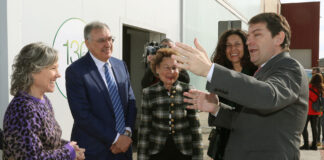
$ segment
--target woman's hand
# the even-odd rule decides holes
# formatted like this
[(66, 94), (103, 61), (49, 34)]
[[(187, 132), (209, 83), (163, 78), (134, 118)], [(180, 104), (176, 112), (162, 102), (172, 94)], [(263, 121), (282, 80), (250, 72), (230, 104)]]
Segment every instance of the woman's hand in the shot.
[(76, 154), (76, 156), (75, 160), (84, 160), (85, 158), (85, 154), (84, 156), (85, 149), (83, 148), (79, 148), (79, 145), (78, 147), (77, 142), (71, 141), (70, 144), (74, 149)]

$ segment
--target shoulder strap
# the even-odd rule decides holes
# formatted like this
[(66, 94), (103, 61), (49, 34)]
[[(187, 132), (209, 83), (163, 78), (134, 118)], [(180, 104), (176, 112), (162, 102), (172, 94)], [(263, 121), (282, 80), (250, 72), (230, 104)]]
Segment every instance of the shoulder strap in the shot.
[(313, 103), (318, 100), (319, 100), (320, 97), (322, 97), (322, 94), (318, 94), (314, 89), (310, 88), (309, 88), (311, 91), (317, 95), (317, 99), (314, 101), (309, 98), (309, 101), (310, 99)]
[(314, 89), (310, 88), (309, 89), (319, 97), (320, 96)]

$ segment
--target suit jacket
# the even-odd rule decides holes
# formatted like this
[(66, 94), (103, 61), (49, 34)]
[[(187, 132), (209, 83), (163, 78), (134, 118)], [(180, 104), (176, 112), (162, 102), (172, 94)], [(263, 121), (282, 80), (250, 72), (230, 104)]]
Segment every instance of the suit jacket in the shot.
[(188, 104), (183, 102), (183, 93), (188, 91), (191, 87), (190, 85), (176, 80), (171, 89), (170, 95), (168, 95), (168, 91), (164, 86), (160, 80), (160, 82), (144, 89), (143, 90), (142, 111), (140, 117), (141, 117), (139, 131), (138, 152), (137, 156), (138, 160), (148, 160), (150, 156), (161, 152), (165, 146), (168, 136), (172, 135), (172, 137), (177, 149), (184, 155), (191, 155), (193, 160), (202, 160), (203, 156), (203, 151), (201, 143), (202, 139), (198, 115), (195, 110), (187, 110), (186, 107)]
[[(100, 75), (98, 69), (89, 52), (87, 54), (76, 61), (69, 66), (66, 71), (66, 84), (67, 96), (69, 104), (74, 121), (71, 137), (71, 140), (76, 141), (79, 146), (86, 149), (85, 155), (87, 160), (100, 160), (131, 159), (131, 149), (128, 150), (126, 154), (121, 154), (115, 155), (111, 153), (110, 148), (117, 134), (115, 127), (115, 117), (111, 100), (106, 86), (104, 80)], [(125, 118), (125, 123), (126, 127), (131, 127), (133, 131), (136, 115), (135, 98), (130, 83), (129, 74), (124, 63), (120, 60), (112, 57), (109, 59), (117, 83)]]
[(307, 116), (308, 106), (308, 81), (303, 67), (295, 60), (290, 57), (289, 53), (283, 52), (272, 58), (256, 73), (255, 77), (251, 77), (234, 71), (229, 70), (219, 65), (215, 64), (214, 72), (211, 82), (206, 85), (208, 90), (243, 106), (241, 112), (237, 114), (221, 108), (214, 122), (216, 126), (226, 127), (231, 129), (231, 133), (225, 153), (225, 160), (245, 159), (250, 160), (274, 160), (299, 160), (300, 154), (299, 155), (300, 136), (303, 130)]

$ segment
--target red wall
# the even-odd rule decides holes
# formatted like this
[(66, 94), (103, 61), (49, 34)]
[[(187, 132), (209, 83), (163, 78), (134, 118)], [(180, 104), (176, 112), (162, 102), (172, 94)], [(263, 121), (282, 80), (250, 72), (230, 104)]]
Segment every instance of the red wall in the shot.
[(309, 2), (307, 3), (290, 3), (281, 5), (281, 13), (287, 20), (290, 25), (292, 33), (290, 49), (312, 49), (312, 67), (318, 66), (319, 52), (319, 30), (320, 24), (319, 26), (320, 20), (320, 2)]

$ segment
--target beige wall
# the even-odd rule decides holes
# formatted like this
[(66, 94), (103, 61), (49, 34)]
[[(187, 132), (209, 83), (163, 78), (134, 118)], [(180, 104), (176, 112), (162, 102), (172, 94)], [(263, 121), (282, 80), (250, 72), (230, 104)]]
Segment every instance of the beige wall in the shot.
[(280, 9), (281, 5), (280, 0), (261, 0), (261, 12), (271, 12), (280, 13)]

